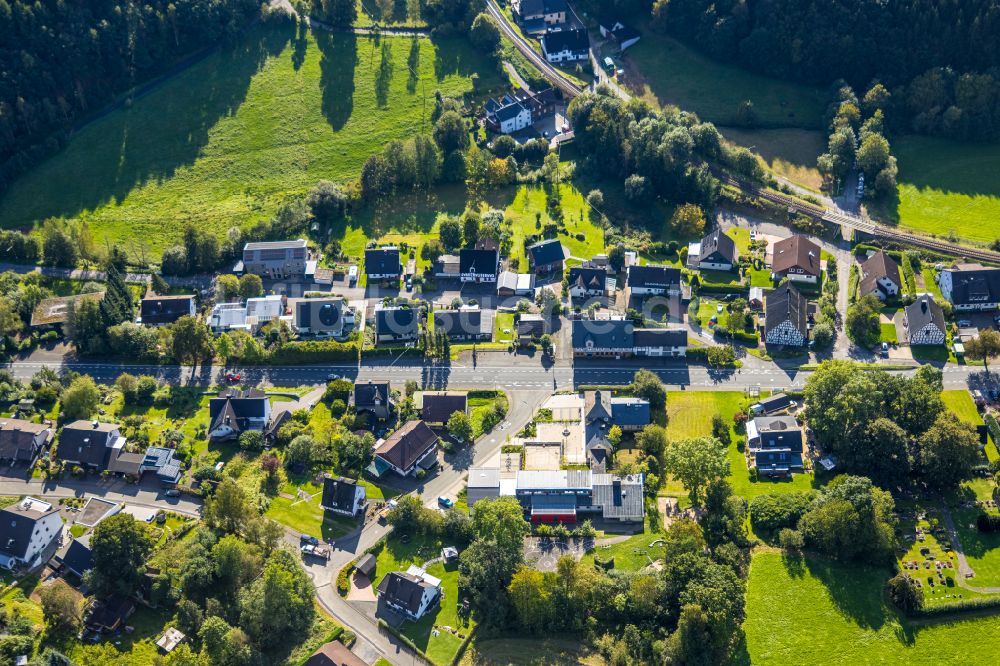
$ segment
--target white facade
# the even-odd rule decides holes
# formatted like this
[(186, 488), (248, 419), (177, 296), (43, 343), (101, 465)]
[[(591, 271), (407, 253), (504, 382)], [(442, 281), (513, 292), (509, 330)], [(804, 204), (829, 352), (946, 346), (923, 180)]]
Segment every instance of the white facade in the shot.
[(769, 344), (775, 344), (797, 346), (803, 346), (805, 343), (805, 337), (790, 320), (786, 320), (772, 327), (768, 321), (766, 326), (765, 341)]
[(787, 271), (784, 276), (788, 278), (790, 281), (795, 282), (811, 284), (815, 285), (818, 280), (818, 276), (809, 274), (804, 272), (801, 269), (793, 268)]
[(950, 270), (944, 270), (939, 275), (939, 286), (943, 297), (953, 304), (954, 311), (985, 311), (998, 309), (1000, 305), (997, 301), (992, 301), (987, 296), (985, 300), (966, 303), (955, 303), (952, 292), (954, 287), (953, 282), (953, 278), (956, 271)]
[[(12, 569), (18, 566), (32, 567), (38, 564), (38, 558), (54, 540), (59, 539), (62, 532), (62, 521), (58, 512), (54, 512), (35, 519), (26, 548), (21, 553), (8, 553), (0, 552), (0, 567)], [(0, 520), (7, 520), (9, 514), (21, 511), (45, 514), (52, 510), (52, 505), (47, 502), (31, 497), (26, 497), (17, 504), (5, 510), (4, 515), (0, 515)], [(29, 516), (24, 516), (21, 520), (30, 520)]]
[(562, 51), (554, 52), (549, 52), (544, 46), (544, 40), (543, 43), (543, 50), (545, 53), (546, 60), (551, 63), (570, 62), (574, 61), (587, 60), (588, 58), (588, 53), (584, 51), (573, 51), (569, 49), (563, 49)]
[(522, 130), (528, 127), (532, 124), (532, 115), (530, 109), (526, 107), (522, 107), (517, 115), (511, 118), (505, 119), (499, 123), (501, 133), (508, 134)]
[(921, 328), (909, 331), (909, 339), (911, 345), (944, 345), (946, 340), (945, 332), (940, 330), (934, 323), (928, 323)]

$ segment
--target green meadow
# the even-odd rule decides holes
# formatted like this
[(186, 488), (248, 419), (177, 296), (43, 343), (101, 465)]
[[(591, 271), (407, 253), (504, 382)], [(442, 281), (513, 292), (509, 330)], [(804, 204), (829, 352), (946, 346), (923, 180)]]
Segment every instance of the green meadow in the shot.
[[(471, 75), (479, 73), (483, 87), (499, 83), (493, 67), (463, 39), (369, 38), (343, 34), (297, 32), (289, 27), (260, 26), (247, 32), (235, 47), (215, 53), (136, 100), (82, 129), (64, 150), (18, 180), (0, 201), (0, 227), (31, 227), (50, 217), (84, 219), (99, 242), (110, 241), (134, 252), (142, 248), (151, 256), (179, 239), (185, 225), (193, 224), (221, 235), (231, 226), (247, 226), (270, 217), (286, 197), (303, 193), (321, 179), (342, 181), (356, 177), (365, 159), (393, 139), (404, 139), (429, 129), (434, 90), (457, 96), (472, 90)], [(376, 83), (384, 44), (393, 75), (387, 86)]]

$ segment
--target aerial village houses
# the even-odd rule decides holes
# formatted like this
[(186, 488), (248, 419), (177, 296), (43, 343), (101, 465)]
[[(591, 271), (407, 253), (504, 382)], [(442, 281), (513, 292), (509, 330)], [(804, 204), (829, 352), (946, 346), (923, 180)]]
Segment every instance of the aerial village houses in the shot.
[(378, 597), (392, 608), (414, 621), (419, 620), (439, 601), (442, 594), (441, 581), (415, 565), (411, 565), (406, 572), (391, 572), (384, 577), (377, 588)]
[(902, 283), (898, 266), (895, 261), (884, 252), (884, 250), (876, 253), (860, 264), (859, 269), (860, 280), (858, 286), (858, 296), (863, 297), (872, 293), (883, 301), (898, 296), (901, 291)]
[(125, 452), (126, 438), (121, 435), (119, 428), (116, 424), (96, 421), (78, 420), (63, 427), (60, 433), (57, 448), (57, 457), (65, 463), (73, 464), (86, 469), (125, 473), (138, 477), (143, 456)]
[(626, 269), (626, 288), (630, 294), (635, 296), (652, 295), (662, 296), (681, 295), (681, 270), (675, 267), (659, 265), (632, 265)]
[(424, 391), (418, 396), (421, 417), (425, 423), (441, 425), (445, 425), (455, 412), (468, 413), (468, 397), (465, 392), (453, 391)]
[(216, 397), (211, 399), (209, 405), (210, 418), (209, 437), (216, 442), (239, 438), (241, 433), (250, 430), (264, 432), (271, 420), (271, 405), (266, 393), (257, 389), (242, 391), (235, 389), (225, 389)]
[(808, 333), (808, 306), (807, 299), (794, 287), (786, 283), (769, 293), (766, 298), (765, 325), (765, 342), (770, 345), (802, 346), (806, 344)]
[(511, 5), (512, 13), (525, 31), (531, 33), (537, 31), (537, 24), (541, 23), (541, 32), (550, 26), (560, 26), (566, 22), (568, 6), (566, 0), (512, 0)]
[(519, 345), (529, 345), (541, 338), (546, 332), (546, 320), (542, 315), (526, 313), (520, 315), (516, 323), (516, 333)]
[(363, 485), (358, 484), (355, 480), (325, 474), (320, 505), (325, 510), (347, 516), (355, 516), (360, 512), (365, 503), (366, 491)]
[(433, 314), (435, 331), (441, 331), (451, 340), (461, 342), (488, 342), (492, 340), (495, 317), (495, 310), (483, 310), (476, 306), (463, 306), (462, 308), (456, 309), (435, 310)]
[(939, 287), (944, 298), (951, 302), (955, 311), (984, 311), (997, 309), (1000, 304), (1000, 268), (988, 268), (978, 264), (959, 264), (954, 268), (941, 271), (939, 278)]
[(706, 270), (731, 271), (737, 265), (738, 255), (735, 241), (720, 230), (716, 230), (697, 243), (691, 243), (688, 248), (687, 264), (691, 268)]
[(589, 59), (589, 40), (586, 31), (575, 28), (556, 31), (548, 30), (540, 38), (543, 53), (547, 61), (551, 63), (574, 62)]
[(561, 243), (556, 239), (550, 239), (528, 246), (526, 252), (530, 266), (537, 275), (556, 271), (563, 272), (566, 253)]
[(641, 33), (637, 30), (615, 19), (602, 19), (599, 24), (599, 31), (602, 37), (608, 39), (617, 45), (619, 52), (623, 52), (628, 48), (638, 42), (641, 37)]
[(415, 308), (411, 308), (378, 306), (375, 311), (375, 344), (401, 344), (415, 341), (419, 336), (419, 324)]
[(821, 253), (818, 245), (803, 235), (795, 235), (775, 243), (773, 247), (772, 262), (772, 274), (775, 279), (787, 278), (792, 281), (813, 284), (818, 284), (821, 268)]
[(139, 313), (135, 321), (136, 324), (147, 326), (161, 326), (171, 324), (184, 316), (195, 316), (197, 312), (195, 299), (194, 295), (187, 295), (165, 296), (153, 295), (141, 299)]
[(391, 414), (392, 406), (389, 382), (378, 382), (368, 381), (356, 383), (354, 387), (354, 403), (356, 412), (360, 414), (364, 412), (371, 413), (377, 420), (387, 420)]
[(781, 416), (777, 417), (757, 417), (747, 423), (748, 451), (751, 466), (757, 469), (758, 473), (767, 476), (786, 476), (794, 472), (800, 472), (804, 470), (802, 453), (804, 439), (802, 430), (793, 416)]
[(909, 344), (914, 345), (944, 345), (946, 341), (946, 325), (942, 308), (929, 294), (920, 294), (913, 303), (907, 306), (904, 311)]
[(16, 418), (0, 418), (0, 460), (13, 464), (21, 462), (31, 465), (52, 440), (54, 432), (48, 424), (38, 424)]
[(619, 358), (633, 356), (662, 357), (677, 357), (686, 356), (687, 348), (687, 332), (682, 329), (652, 328), (635, 328), (631, 320), (610, 320), (606, 321), (572, 320), (572, 342), (574, 355), (580, 357), (612, 357)]
[(507, 298), (517, 296), (532, 296), (535, 288), (535, 278), (534, 274), (528, 273), (517, 273), (509, 271), (502, 271), (498, 279), (497, 286), (497, 293), (500, 298)]
[(345, 326), (350, 324), (349, 328), (353, 328), (354, 314), (345, 304), (341, 297), (330, 297), (328, 298), (310, 298), (294, 300), (292, 304), (292, 325), (296, 332), (302, 335), (309, 335), (321, 337), (327, 336), (337, 338), (344, 337)]
[(570, 268), (568, 276), (568, 289), (572, 300), (601, 297), (609, 295), (608, 282), (608, 272), (602, 268), (581, 265)]
[(282, 241), (251, 242), (246, 244), (243, 250), (242, 259), (234, 268), (234, 273), (256, 274), (264, 278), (279, 280), (304, 277), (307, 272), (308, 253), (307, 242), (303, 239)]
[(368, 280), (399, 280), (402, 273), (402, 267), (400, 261), (400, 253), (398, 248), (393, 245), (381, 248), (371, 248), (365, 250), (365, 270)]
[(500, 259), (498, 250), (485, 250), (464, 248), (460, 252), (460, 280), (464, 283), (495, 283), (498, 279)]
[(0, 540), (0, 567), (10, 570), (22, 567), (31, 568), (40, 563), (39, 558), (62, 533), (62, 521), (59, 514), (59, 509), (47, 502), (31, 497), (25, 497), (14, 504), (0, 510), (0, 525), (4, 526)]
[(376, 449), (374, 461), (368, 469), (374, 476), (380, 477), (390, 470), (403, 477), (415, 475), (418, 469), (429, 470), (437, 464), (437, 447), (438, 437), (428, 425), (420, 420), (412, 420), (403, 425), (386, 438)]
[(61, 297), (47, 298), (39, 301), (32, 312), (30, 327), (37, 330), (60, 330), (67, 321), (71, 310), (84, 300), (103, 300), (105, 292), (100, 291)]
[(501, 98), (491, 98), (484, 104), (483, 111), (484, 123), (489, 130), (503, 134), (511, 134), (524, 129), (554, 113), (558, 94), (551, 88), (535, 93), (516, 88)]

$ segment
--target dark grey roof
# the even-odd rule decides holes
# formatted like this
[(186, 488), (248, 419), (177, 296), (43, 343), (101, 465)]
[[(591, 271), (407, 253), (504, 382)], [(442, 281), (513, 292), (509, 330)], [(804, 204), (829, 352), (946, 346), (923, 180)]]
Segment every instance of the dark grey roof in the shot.
[(720, 230), (717, 230), (702, 239), (699, 261), (705, 261), (717, 263), (735, 263), (736, 259), (736, 245), (732, 238), (731, 238)]
[(589, 40), (585, 31), (578, 29), (566, 29), (555, 32), (549, 31), (542, 36), (543, 49), (547, 53), (557, 53), (566, 50), (576, 53), (585, 52), (589, 50)]
[(658, 288), (662, 289), (679, 288), (681, 280), (681, 270), (672, 266), (654, 265), (637, 266), (633, 265), (628, 268), (627, 275), (627, 286), (634, 288)]
[(499, 255), (498, 250), (480, 249), (473, 249), (467, 248), (460, 251), (460, 274), (498, 275)]
[(381, 248), (367, 249), (365, 252), (365, 270), (367, 275), (392, 274), (398, 274), (401, 272), (400, 255), (398, 248), (392, 247), (390, 248)]
[(612, 33), (616, 41), (620, 42), (624, 42), (632, 39), (641, 37), (641, 32), (633, 27), (623, 24), (622, 26), (612, 31)]
[(38, 520), (58, 511), (54, 506), (47, 511), (41, 511), (36, 508), (25, 508), (26, 502), (19, 502), (0, 510), (0, 552), (22, 559), (25, 557), (35, 525)]
[(635, 475), (623, 477), (607, 474), (593, 474), (593, 494), (592, 501), (593, 505), (602, 507), (603, 518), (633, 520), (641, 520), (643, 516), (643, 484), (641, 475)]
[(911, 333), (919, 330), (928, 324), (933, 323), (943, 334), (946, 330), (943, 311), (930, 294), (922, 294), (911, 304), (904, 309), (908, 328)]
[(468, 403), (467, 394), (463, 392), (425, 392), (422, 396), (422, 402), (421, 416), (428, 423), (446, 423), (454, 412), (466, 412)]
[(805, 336), (807, 332), (807, 300), (797, 289), (786, 283), (769, 293), (766, 297), (765, 312), (767, 330), (773, 329), (785, 321), (791, 321), (794, 327)]
[(354, 506), (357, 484), (355, 480), (342, 477), (335, 477), (327, 475), (324, 479), (322, 495), (321, 506), (331, 508), (350, 513), (354, 512)]
[(18, 419), (10, 418), (0, 418), (0, 459), (30, 460), (36, 452), (35, 443), (37, 439), (43, 446), (51, 437), (51, 430), (48, 426)]
[(419, 610), (425, 589), (434, 587), (421, 578), (404, 572), (391, 572), (383, 578), (378, 587), (378, 592), (394, 604), (403, 608), (414, 614)]
[(653, 347), (687, 347), (687, 332), (683, 329), (645, 328), (634, 330), (634, 346), (638, 348)]
[(545, 320), (543, 317), (536, 315), (533, 316), (521, 315), (517, 324), (517, 332), (518, 336), (531, 334), (539, 337), (545, 333)]
[(859, 293), (863, 296), (871, 293), (878, 289), (878, 279), (887, 278), (900, 288), (901, 284), (900, 275), (896, 262), (881, 250), (859, 265), (860, 276), (859, 287)]
[(632, 426), (649, 424), (651, 419), (650, 403), (646, 400), (640, 398), (624, 397), (615, 397), (610, 400), (612, 422), (617, 425), (627, 425)]
[(194, 295), (182, 295), (180, 296), (155, 296), (148, 298), (143, 298), (140, 304), (140, 316), (143, 324), (165, 324), (172, 323), (183, 316), (191, 314)]
[(1000, 302), (1000, 268), (978, 268), (960, 268), (951, 271), (952, 279), (951, 302), (957, 305)]
[(219, 396), (210, 400), (210, 431), (223, 424), (231, 426), (237, 431), (241, 431), (245, 428), (247, 420), (253, 418), (258, 419), (266, 417), (269, 404), (266, 394), (259, 390), (241, 391), (233, 389), (228, 389), (220, 392)]
[(566, 0), (521, 0), (520, 7), (520, 12), (521, 16), (531, 16), (540, 15), (546, 13), (554, 13), (568, 10)]
[(388, 405), (390, 392), (389, 389), (389, 382), (370, 382), (356, 383), (354, 387), (354, 399), (356, 409), (362, 409)]
[(527, 253), (531, 261), (532, 265), (545, 265), (565, 260), (565, 251), (560, 241), (556, 239), (552, 239), (539, 242), (526, 248)]
[(592, 342), (594, 347), (609, 349), (631, 349), (634, 345), (634, 326), (630, 320), (595, 321), (591, 320), (573, 320), (572, 337), (573, 349), (586, 348), (588, 340)]
[(62, 562), (63, 566), (80, 576), (87, 571), (93, 568), (93, 555), (90, 546), (90, 534), (87, 534), (73, 540), (57, 554), (57, 558)]
[(449, 337), (462, 336), (476, 336), (486, 333), (491, 333), (494, 319), (494, 311), (490, 310), (485, 311), (478, 309), (467, 309), (463, 310), (434, 310), (434, 323), (435, 331), (440, 331)]
[(508, 120), (517, 117), (524, 109), (529, 108), (519, 102), (516, 102), (499, 108), (495, 111), (495, 115), (498, 121)]
[(595, 390), (584, 392), (584, 416), (586, 421), (611, 420), (611, 396), (609, 391)]
[(406, 308), (395, 307), (391, 308), (380, 308), (375, 311), (376, 336), (389, 335), (400, 338), (411, 337), (417, 333), (419, 329), (415, 308)]
[(437, 446), (438, 436), (423, 421), (415, 420), (408, 422), (390, 435), (385, 440), (374, 453), (401, 470), (411, 468), (424, 453)]
[(367, 553), (360, 558), (354, 568), (364, 575), (370, 578), (372, 572), (374, 572), (376, 567), (377, 561), (374, 555), (370, 553)]
[(801, 429), (795, 428), (796, 429), (785, 430), (769, 429), (760, 432), (760, 440), (759, 447), (767, 449), (786, 449), (801, 452), (802, 448), (802, 433)]
[(77, 462), (82, 465), (90, 465), (103, 469), (107, 467), (110, 451), (114, 442), (110, 440), (110, 436), (118, 428), (115, 424), (83, 420), (79, 420), (65, 426), (60, 433), (57, 454), (59, 459)]
[(568, 284), (570, 288), (578, 286), (588, 290), (592, 290), (603, 291), (607, 280), (608, 274), (603, 268), (594, 268), (579, 266), (575, 266), (570, 269), (568, 277)]
[(759, 400), (757, 404), (760, 404), (763, 408), (765, 412), (769, 413), (783, 409), (789, 406), (793, 400), (785, 393), (778, 393), (763, 399)]

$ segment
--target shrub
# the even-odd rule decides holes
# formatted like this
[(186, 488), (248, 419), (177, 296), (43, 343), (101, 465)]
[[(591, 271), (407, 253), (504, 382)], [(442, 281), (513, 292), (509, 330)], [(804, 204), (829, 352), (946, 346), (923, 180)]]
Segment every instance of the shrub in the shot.
[(801, 533), (795, 529), (785, 528), (779, 532), (779, 544), (783, 549), (791, 551), (800, 551), (804, 546), (804, 539)]
[(773, 534), (784, 528), (794, 528), (803, 514), (808, 510), (814, 498), (815, 494), (809, 491), (786, 493), (774, 493), (756, 496), (749, 505), (751, 523), (756, 533), (763, 534)]
[(887, 581), (885, 589), (888, 597), (899, 609), (906, 613), (912, 613), (920, 610), (923, 606), (923, 592), (920, 588), (916, 587), (913, 581), (909, 575), (904, 573), (900, 573)]

